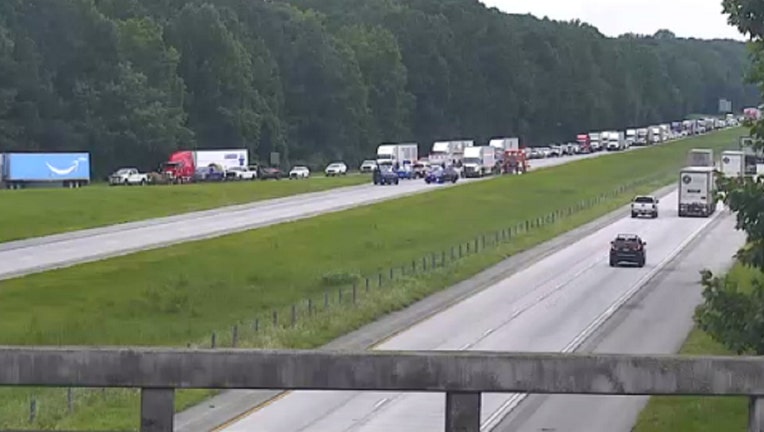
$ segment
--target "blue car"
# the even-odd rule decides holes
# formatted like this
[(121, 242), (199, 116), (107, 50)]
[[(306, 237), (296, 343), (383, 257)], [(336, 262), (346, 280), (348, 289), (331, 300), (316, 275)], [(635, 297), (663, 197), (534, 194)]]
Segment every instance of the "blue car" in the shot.
[(409, 180), (415, 178), (415, 172), (412, 167), (411, 164), (405, 163), (399, 167), (396, 172), (399, 178), (400, 179), (404, 179)]
[(444, 167), (437, 166), (430, 170), (425, 177), (425, 182), (428, 184), (435, 183), (442, 184), (447, 182), (456, 183), (459, 178), (459, 174), (454, 168), (450, 167), (442, 168)]

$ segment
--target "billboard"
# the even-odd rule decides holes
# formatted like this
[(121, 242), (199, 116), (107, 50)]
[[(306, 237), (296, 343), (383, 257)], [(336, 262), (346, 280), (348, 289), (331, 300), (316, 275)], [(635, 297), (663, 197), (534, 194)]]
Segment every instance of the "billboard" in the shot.
[(10, 153), (5, 155), (3, 169), (3, 176), (5, 181), (47, 181), (51, 182), (73, 180), (90, 180), (90, 153)]

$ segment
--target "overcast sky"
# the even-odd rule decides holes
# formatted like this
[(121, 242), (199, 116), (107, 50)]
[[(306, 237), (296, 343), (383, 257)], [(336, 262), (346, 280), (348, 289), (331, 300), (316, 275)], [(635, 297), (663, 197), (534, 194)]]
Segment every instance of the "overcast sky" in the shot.
[(722, 11), (721, 0), (480, 0), (488, 6), (492, 6), (509, 13), (530, 13), (541, 18), (547, 15), (550, 19), (568, 20), (577, 18), (598, 28), (600, 32), (608, 36), (617, 36), (624, 33), (652, 34), (661, 28), (669, 29), (679, 37), (693, 37), (706, 39), (717, 38), (745, 39), (735, 28), (728, 25)]

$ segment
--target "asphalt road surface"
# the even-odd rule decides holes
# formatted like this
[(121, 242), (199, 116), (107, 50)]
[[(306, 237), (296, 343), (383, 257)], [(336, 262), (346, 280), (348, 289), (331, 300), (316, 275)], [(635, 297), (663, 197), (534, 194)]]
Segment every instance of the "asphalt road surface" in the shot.
[[(677, 352), (691, 329), (694, 307), (702, 302), (699, 271), (706, 268), (716, 272), (723, 272), (733, 264), (733, 254), (745, 243), (745, 233), (735, 230), (734, 216), (727, 216), (719, 219), (719, 225), (700, 237), (689, 250), (663, 269), (634, 299), (626, 304), (580, 351), (604, 353), (649, 354), (668, 354)], [(648, 397), (620, 396), (616, 397), (560, 395), (548, 396), (532, 395), (494, 431), (503, 432), (630, 432), (640, 412), (648, 401)]]
[[(644, 285), (716, 218), (678, 219), (675, 210), (677, 195), (676, 190), (662, 199), (659, 220), (624, 218), (543, 259), (510, 277), (393, 337), (375, 348), (381, 350), (492, 350), (570, 352), (575, 350)], [(330, 432), (443, 431), (445, 398), (442, 394), (351, 392), (299, 392), (290, 392), (222, 429), (226, 431), (290, 432), (303, 431)], [(647, 242), (647, 265), (643, 268), (610, 268), (607, 263), (609, 243), (617, 233), (638, 232)], [(484, 394), (483, 399), (482, 422), (485, 429), (493, 427), (523, 399), (523, 395)]]
[[(428, 185), (422, 180), (403, 181), (397, 186), (375, 186), (370, 184), (343, 188), (206, 211), (79, 231), (0, 244), (0, 280), (48, 270), (193, 240), (198, 240), (300, 219), (425, 192), (452, 185)], [(559, 165), (584, 158), (600, 156), (603, 152), (594, 154), (532, 161), (531, 167), (535, 169)], [(462, 179), (456, 185), (468, 183), (481, 179)]]

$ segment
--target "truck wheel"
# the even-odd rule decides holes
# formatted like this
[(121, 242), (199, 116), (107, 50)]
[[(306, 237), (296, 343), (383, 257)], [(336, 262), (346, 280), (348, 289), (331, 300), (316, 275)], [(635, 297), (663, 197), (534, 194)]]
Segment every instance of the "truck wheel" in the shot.
[(146, 184), (146, 180), (144, 179), (143, 178), (140, 182), (140, 186), (145, 186)]
[(609, 266), (612, 267), (616, 267), (617, 265), (617, 261), (612, 258), (610, 258), (609, 262)]
[(653, 213), (653, 218), (658, 218), (658, 213), (657, 211)]
[(637, 213), (633, 212), (631, 214), (631, 218), (637, 218)]
[(639, 267), (641, 268), (645, 266), (646, 261), (646, 257), (644, 256), (639, 260), (638, 264), (638, 268)]

